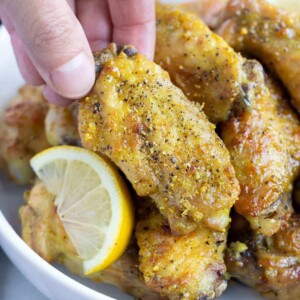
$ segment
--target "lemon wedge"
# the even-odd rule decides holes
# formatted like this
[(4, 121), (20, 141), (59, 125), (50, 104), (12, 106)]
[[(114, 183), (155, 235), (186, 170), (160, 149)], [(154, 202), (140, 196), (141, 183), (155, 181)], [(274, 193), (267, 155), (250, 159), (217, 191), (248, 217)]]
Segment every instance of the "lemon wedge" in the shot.
[(134, 222), (134, 216), (132, 204), (128, 191), (122, 179), (115, 168), (108, 162), (93, 152), (78, 147), (66, 146), (57, 146), (46, 150), (38, 154), (31, 159), (31, 166), (38, 177), (44, 184), (49, 192), (55, 196), (55, 206), (66, 231), (83, 262), (83, 268), (86, 275), (99, 271), (107, 267), (120, 257), (125, 250), (130, 240)]

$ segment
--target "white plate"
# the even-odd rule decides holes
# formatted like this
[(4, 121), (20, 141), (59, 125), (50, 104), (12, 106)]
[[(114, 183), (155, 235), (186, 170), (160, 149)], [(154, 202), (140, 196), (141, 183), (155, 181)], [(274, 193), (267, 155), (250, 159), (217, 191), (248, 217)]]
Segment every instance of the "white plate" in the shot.
[[(119, 299), (133, 299), (111, 285), (99, 283), (95, 283), (87, 279), (84, 279), (70, 273), (63, 266), (52, 266), (42, 259), (25, 244), (19, 236), (20, 230), (20, 226), (18, 216), (18, 210), (23, 201), (22, 193), (25, 191), (8, 181), (3, 174), (0, 178), (0, 244), (5, 252), (11, 260), (27, 279), (47, 297), (51, 299), (64, 300)], [(16, 94), (16, 89), (24, 83), (18, 71), (13, 54), (7, 32), (2, 27), (0, 30), (0, 108), (2, 111), (12, 96)], [(246, 300), (263, 299), (257, 293), (250, 289), (239, 284), (229, 284), (229, 287), (220, 300)]]

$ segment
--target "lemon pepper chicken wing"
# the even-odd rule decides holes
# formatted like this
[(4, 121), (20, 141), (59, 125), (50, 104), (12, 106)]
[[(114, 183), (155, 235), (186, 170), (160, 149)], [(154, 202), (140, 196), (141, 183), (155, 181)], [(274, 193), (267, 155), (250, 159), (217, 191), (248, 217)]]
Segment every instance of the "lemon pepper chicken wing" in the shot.
[(195, 231), (183, 236), (172, 236), (169, 226), (160, 213), (155, 209), (147, 209), (139, 215), (140, 220), (137, 224), (136, 233), (137, 241), (140, 248), (139, 254), (140, 268), (143, 273), (146, 285), (160, 294), (166, 296), (170, 299), (187, 299), (191, 300), (204, 299), (214, 299), (220, 296), (227, 286), (226, 278), (226, 269), (223, 257), (223, 253), (226, 243), (227, 232), (215, 231), (200, 225)]
[[(136, 231), (140, 249), (140, 255), (138, 259), (138, 248), (134, 239), (121, 258), (104, 270), (87, 276), (93, 280), (110, 283), (116, 285), (132, 296), (142, 300), (169, 299), (207, 299), (214, 299), (220, 295), (227, 286), (225, 278), (226, 269), (223, 258), (223, 252), (226, 241), (227, 232), (216, 232), (210, 229), (201, 227), (192, 233), (181, 237), (171, 235), (170, 229), (158, 211), (153, 209), (151, 214), (139, 222)], [(82, 262), (77, 253), (65, 230), (54, 205), (54, 197), (50, 194), (42, 183), (36, 182), (32, 189), (25, 194), (26, 205), (22, 206), (19, 213), (22, 226), (22, 238), (30, 247), (48, 262), (59, 262), (78, 275), (83, 276)], [(140, 269), (144, 272), (143, 276), (139, 268), (140, 261)], [(143, 213), (138, 217), (142, 219)]]
[[(271, 235), (279, 229), (283, 221), (289, 217), (292, 211), (289, 194), (291, 193), (293, 181), (299, 173), (300, 151), (300, 125), (298, 119), (287, 102), (286, 97), (276, 83), (270, 79), (264, 81), (262, 77), (256, 88), (253, 97), (252, 110), (241, 112), (231, 118), (221, 126), (221, 136), (231, 155), (232, 160), (241, 188), (239, 199), (235, 204), (235, 209), (251, 223), (252, 228), (266, 235)], [(261, 69), (256, 71), (264, 76)]]
[(29, 164), (29, 160), (37, 153), (51, 146), (61, 145), (65, 144), (80, 145), (80, 140), (77, 125), (77, 119), (78, 103), (75, 102), (71, 105), (67, 107), (61, 107), (51, 104), (49, 105), (42, 95), (42, 88), (26, 85), (19, 89), (18, 95), (13, 99), (4, 113), (3, 121), (0, 128), (0, 158), (2, 161), (3, 167), (7, 167), (10, 177), (17, 183), (23, 185), (28, 184), (33, 177), (33, 173)]
[(40, 88), (25, 86), (19, 90), (18, 95), (14, 98), (9, 106), (4, 112), (3, 121), (0, 127), (0, 155), (9, 174), (12, 179), (19, 184), (23, 185), (28, 184), (32, 178), (33, 174), (29, 164), (31, 157), (38, 152), (43, 150), (49, 146), (45, 136), (44, 120), (48, 110), (48, 105), (42, 95)]
[(235, 176), (228, 152), (221, 140), (214, 131), (215, 127), (207, 119), (199, 106), (187, 100), (181, 91), (172, 84), (167, 73), (157, 65), (147, 60), (144, 56), (137, 54), (133, 48), (128, 47), (117, 53), (116, 48), (112, 45), (110, 49), (104, 50), (98, 57), (101, 70), (95, 85), (88, 97), (82, 100), (79, 111), (79, 127), (82, 143), (86, 148), (100, 152), (110, 158), (124, 173), (140, 196), (150, 196), (155, 202), (160, 211), (168, 220), (173, 233), (183, 234), (192, 231), (203, 221), (207, 226), (223, 231), (229, 223), (229, 210), (239, 195), (239, 186)]
[(300, 113), (300, 95), (299, 91), (300, 81), (300, 17), (292, 15), (270, 4), (263, 0), (243, 0), (237, 1), (231, 0), (224, 12), (224, 23), (219, 27), (218, 31), (235, 50), (247, 53), (259, 59), (271, 69), (282, 81), (288, 90), (292, 98), (293, 105)]
[[(33, 187), (31, 191), (26, 193), (26, 205), (22, 206), (19, 213), (22, 226), (22, 237), (27, 244), (44, 259), (49, 262), (58, 262), (64, 265), (73, 272), (83, 277), (82, 262), (77, 253), (65, 230), (54, 205), (54, 197), (50, 194), (42, 183), (38, 182)], [(147, 288), (144, 281), (141, 273), (138, 268), (138, 249), (136, 243), (133, 241), (123, 255), (114, 263), (103, 271), (95, 273), (88, 277), (98, 282), (107, 282), (118, 286), (125, 291), (138, 299), (145, 300), (163, 299), (156, 292)]]
[(286, 300), (300, 299), (300, 247), (300, 216), (297, 214), (293, 214), (287, 223), (283, 224), (281, 228), (276, 234), (271, 237), (267, 237), (256, 232), (242, 229), (235, 232), (238, 239), (231, 243), (225, 254), (226, 265), (231, 276), (248, 285), (256, 289), (269, 299)]
[(156, 34), (156, 41), (155, 62), (161, 65), (164, 69), (168, 71), (172, 80), (178, 87), (182, 89), (188, 99), (204, 105), (203, 109), (210, 121), (216, 123), (224, 121), (229, 117), (234, 107), (238, 105), (245, 108), (250, 104), (247, 101), (247, 86), (251, 85), (251, 80), (248, 78), (247, 69), (245, 69), (245, 59), (238, 54), (219, 36), (215, 34), (199, 19), (195, 16), (184, 12), (160, 5), (158, 5), (156, 12), (157, 19)]

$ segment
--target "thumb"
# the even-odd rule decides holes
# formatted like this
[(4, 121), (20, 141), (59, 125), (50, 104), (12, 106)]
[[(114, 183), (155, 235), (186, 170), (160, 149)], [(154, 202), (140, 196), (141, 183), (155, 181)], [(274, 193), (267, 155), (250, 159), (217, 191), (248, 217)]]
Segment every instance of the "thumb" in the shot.
[(49, 1), (37, 0), (33, 1), (13, 0), (3, 0), (4, 7), (14, 26), (17, 34), (21, 40), (30, 58), (40, 74), (48, 85), (56, 92), (62, 96), (68, 98), (78, 98), (84, 96), (91, 88), (95, 81), (94, 60), (87, 39), (79, 22), (68, 4), (65, 0), (53, 0)]

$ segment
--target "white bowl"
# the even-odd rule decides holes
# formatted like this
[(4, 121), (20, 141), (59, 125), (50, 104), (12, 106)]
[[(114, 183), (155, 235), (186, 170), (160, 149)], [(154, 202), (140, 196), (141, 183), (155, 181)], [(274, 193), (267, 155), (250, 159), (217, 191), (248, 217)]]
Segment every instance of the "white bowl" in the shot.
[[(22, 194), (25, 191), (7, 180), (4, 175), (0, 175), (0, 244), (7, 255), (15, 265), (32, 284), (50, 299), (65, 300), (117, 299), (128, 300), (132, 298), (123, 293), (115, 287), (107, 284), (93, 282), (87, 279), (81, 278), (69, 272), (62, 266), (53, 266), (49, 264), (28, 247), (19, 236), (20, 230), (20, 226), (18, 216), (18, 210), (23, 202)], [(1, 111), (7, 104), (10, 98), (16, 94), (17, 89), (24, 83), (18, 71), (11, 47), (9, 37), (3, 26), (0, 30), (0, 107)], [(239, 284), (229, 285), (229, 287), (220, 300), (238, 300), (242, 298), (246, 300), (262, 299), (256, 292), (246, 287)]]

